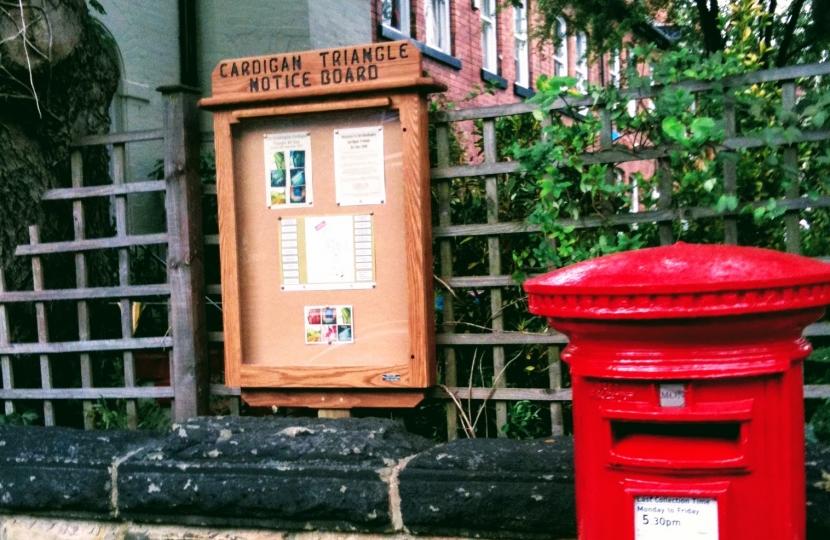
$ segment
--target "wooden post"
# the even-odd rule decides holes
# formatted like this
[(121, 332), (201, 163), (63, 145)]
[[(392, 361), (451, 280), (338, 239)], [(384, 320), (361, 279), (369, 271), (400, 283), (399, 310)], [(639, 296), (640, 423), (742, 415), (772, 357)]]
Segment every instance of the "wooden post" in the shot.
[[(38, 344), (49, 343), (49, 337), (46, 307), (44, 302), (35, 302)], [(39, 292), (44, 291), (44, 275), (42, 262), (40, 257), (36, 255), (31, 258), (33, 281), (33, 290)], [(52, 373), (50, 360), (47, 354), (39, 354), (41, 381), (41, 388), (48, 390), (52, 389)], [(54, 406), (51, 400), (43, 400), (44, 426), (55, 426)], [(30, 245), (35, 245), (40, 243), (39, 225), (31, 225), (29, 229), (29, 235)]]
[[(724, 96), (723, 105), (723, 115), (725, 130), (725, 138), (736, 137), (736, 121), (735, 100), (734, 91), (728, 89)], [(730, 196), (737, 196), (737, 155), (733, 154), (727, 159), (723, 163), (724, 185), (723, 190), (725, 195)], [(734, 215), (729, 217), (724, 217), (723, 223), (724, 229), (724, 244), (738, 245), (737, 219)]]
[[(79, 340), (84, 341), (91, 339), (89, 306), (85, 300), (80, 300), (77, 305)], [(73, 209), (74, 235), (74, 241), (81, 241), (85, 239), (85, 214), (82, 200), (78, 199), (72, 201)], [(78, 150), (71, 152), (71, 176), (73, 188), (83, 188), (83, 162), (82, 153)], [(76, 288), (88, 288), (88, 276), (85, 253), (81, 252), (75, 252)], [(91, 362), (90, 353), (82, 353), (80, 357), (81, 383), (82, 388), (89, 388), (93, 387)], [(86, 399), (82, 404), (84, 415), (84, 429), (94, 429), (92, 402)]]
[[(451, 180), (441, 180), (437, 187), (438, 205), (438, 217), (439, 225), (444, 226), (451, 225)], [(437, 124), (436, 129), (437, 167), (445, 167), (450, 165), (449, 140), (449, 124)], [(445, 347), (443, 351), (443, 380), (445, 385), (452, 387), (457, 386), (457, 362), (455, 349), (451, 347)], [(444, 237), (440, 242), (439, 249), (441, 278), (446, 280), (452, 277), (453, 271), (452, 241)], [(442, 293), (443, 299), (443, 318), (442, 333), (455, 333), (453, 290), (447, 290)], [(447, 439), (451, 441), (458, 437), (458, 413), (454, 401), (449, 401), (446, 405)]]
[[(673, 190), (670, 162), (665, 159), (659, 159), (657, 168), (659, 198), (657, 202), (657, 208), (661, 210), (671, 210)], [(658, 223), (658, 229), (660, 245), (670, 245), (674, 243), (673, 236), (673, 226), (672, 221), (662, 221)]]
[(209, 406), (209, 365), (207, 357), (207, 338), (205, 320), (204, 255), (202, 219), (202, 192), (199, 173), (199, 148), (198, 111), (196, 107), (197, 91), (184, 86), (159, 87), (164, 97), (164, 165), (166, 188), (167, 231), (169, 239), (167, 263), (168, 278), (171, 289), (169, 321), (173, 344), (171, 379), (175, 395), (172, 414), (174, 421), (179, 422), (194, 416), (207, 414)]
[[(2, 388), (5, 390), (10, 390), (14, 388), (14, 374), (11, 359), (7, 354), (0, 357), (0, 372), (2, 375)], [(5, 305), (0, 303), (0, 347), (7, 347), (10, 342), (10, 332)], [(15, 411), (14, 403), (10, 400), (4, 400), (4, 415), (12, 415)], [(6, 292), (4, 269), (0, 265), (0, 293)]]
[[(499, 218), (498, 176), (488, 176), (485, 180), (487, 215), (487, 223), (497, 223)], [(498, 162), (496, 142), (495, 120), (487, 119), (483, 124), (484, 163), (494, 163)], [(502, 290), (497, 287), (490, 290), (490, 304), (492, 333), (504, 331), (502, 296)], [(503, 346), (494, 346), (492, 350), (493, 358), (494, 377), (493, 384), (494, 388), (503, 388), (507, 387), (506, 374), (505, 352)], [(501, 275), (501, 252), (499, 236), (488, 236), (488, 261), (489, 273), (492, 277)], [(507, 433), (504, 428), (507, 424), (507, 402), (497, 400), (495, 404), (497, 437), (506, 437)]]
[[(790, 144), (783, 148), (783, 157), (785, 176), (790, 180), (790, 184), (785, 193), (786, 198), (793, 199), (800, 197), (800, 187), (798, 167), (798, 150), (796, 145)], [(790, 210), (784, 214), (786, 250), (791, 253), (801, 254), (801, 241), (800, 218), (798, 210)], [(794, 81), (787, 81), (782, 84), (782, 107), (784, 111), (790, 112), (796, 109), (796, 85)]]
[[(116, 233), (117, 237), (124, 238), (128, 237), (127, 226), (127, 194), (115, 196), (115, 211)], [(125, 144), (115, 144), (112, 149), (113, 183), (120, 185), (125, 183)], [(120, 298), (120, 307), (122, 339), (133, 339), (132, 310), (132, 300), (128, 298)], [(125, 247), (118, 250), (119, 272), (119, 286), (124, 287), (130, 287), (130, 271), (129, 248)], [(123, 362), (124, 384), (125, 388), (133, 388), (136, 384), (134, 355), (132, 351), (123, 351), (122, 356)], [(128, 399), (126, 403), (127, 419), (127, 428), (136, 430), (138, 426), (137, 407), (137, 401)]]

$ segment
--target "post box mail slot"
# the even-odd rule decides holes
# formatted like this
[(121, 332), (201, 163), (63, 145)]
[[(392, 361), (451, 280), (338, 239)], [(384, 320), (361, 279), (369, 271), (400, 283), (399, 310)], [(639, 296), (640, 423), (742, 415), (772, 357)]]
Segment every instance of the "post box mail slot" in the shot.
[(659, 423), (645, 422), (611, 421), (612, 440), (609, 463), (612, 467), (679, 469), (707, 471), (716, 468), (729, 468), (745, 465), (746, 448), (742, 444), (742, 425), (737, 422), (691, 422), (679, 423), (663, 422)]
[(581, 263), (525, 282), (531, 313), (547, 316), (550, 325), (570, 337), (562, 357), (572, 369), (578, 533), (581, 540), (686, 540), (803, 539), (805, 535), (805, 506), (803, 388), (801, 362), (812, 350), (800, 333), (821, 316), (830, 300), (830, 265), (811, 259), (761, 249), (680, 244), (608, 256)]

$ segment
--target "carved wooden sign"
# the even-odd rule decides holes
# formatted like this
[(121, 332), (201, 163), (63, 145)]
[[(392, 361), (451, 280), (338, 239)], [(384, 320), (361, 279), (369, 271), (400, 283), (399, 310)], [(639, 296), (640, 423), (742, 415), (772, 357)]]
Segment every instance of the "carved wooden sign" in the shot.
[(219, 63), (212, 73), (212, 97), (202, 100), (204, 106), (295, 97), (328, 93), (335, 88), (343, 92), (356, 92), (376, 88), (380, 85), (391, 88), (411, 84), (421, 78), (421, 52), (409, 41), (391, 42), (350, 47), (226, 60)]

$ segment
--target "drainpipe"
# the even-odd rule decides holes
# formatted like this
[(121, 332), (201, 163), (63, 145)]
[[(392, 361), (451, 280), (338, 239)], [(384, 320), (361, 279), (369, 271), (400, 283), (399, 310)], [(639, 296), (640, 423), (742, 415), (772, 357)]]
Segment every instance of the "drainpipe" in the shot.
[(178, 4), (179, 8), (179, 40), (180, 62), (180, 84), (195, 88), (199, 86), (197, 64), (197, 45), (196, 0), (179, 0)]

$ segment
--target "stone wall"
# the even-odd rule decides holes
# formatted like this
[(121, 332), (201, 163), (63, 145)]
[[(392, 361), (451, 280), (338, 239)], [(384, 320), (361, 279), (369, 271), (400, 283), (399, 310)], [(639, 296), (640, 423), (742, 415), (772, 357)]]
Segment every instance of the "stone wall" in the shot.
[[(575, 530), (572, 442), (568, 437), (530, 441), (495, 439), (461, 440), (441, 445), (408, 433), (396, 422), (374, 419), (304, 419), (200, 418), (175, 427), (168, 433), (0, 427), (0, 540), (73, 539), (151, 540), (156, 539), (352, 539), (461, 537), (527, 539), (574, 538)], [(809, 446), (807, 459), (809, 539), (826, 539), (830, 533), (830, 448)]]

